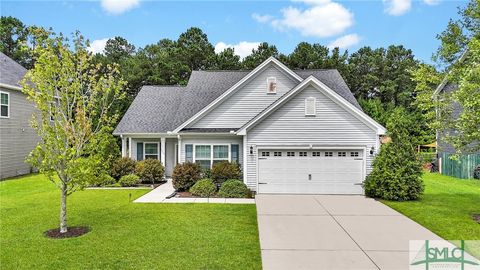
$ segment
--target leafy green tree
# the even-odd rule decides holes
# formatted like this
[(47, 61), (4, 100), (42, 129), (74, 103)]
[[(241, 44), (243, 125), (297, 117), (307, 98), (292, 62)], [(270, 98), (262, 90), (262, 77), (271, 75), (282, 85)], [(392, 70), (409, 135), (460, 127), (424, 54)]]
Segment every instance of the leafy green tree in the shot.
[(391, 138), (391, 142), (382, 146), (373, 163), (373, 169), (364, 182), (365, 194), (370, 197), (401, 201), (418, 199), (424, 190), (423, 182), (421, 177), (422, 173), (421, 164), (420, 160), (416, 157), (415, 146), (412, 142), (409, 129), (411, 124), (406, 115), (405, 109), (397, 108), (391, 115), (387, 125), (387, 129)]
[(126, 39), (122, 37), (117, 36), (113, 38), (108, 40), (105, 47), (104, 52), (106, 57), (112, 60), (117, 63), (121, 61), (121, 60), (131, 56), (136, 52), (135, 47), (134, 45), (129, 43)]
[(210, 69), (223, 70), (236, 70), (241, 68), (240, 57), (241, 56), (236, 55), (233, 48), (226, 48), (226, 49), (216, 55), (215, 62), (214, 66)]
[(19, 63), (26, 68), (30, 68), (32, 63), (32, 59), (31, 55), (30, 50), (27, 45), (27, 43), (29, 32), (27, 27), (18, 19), (14, 17), (8, 16), (0, 16), (0, 51)]
[(292, 53), (288, 55), (287, 64), (290, 67), (294, 69), (308, 69), (323, 68), (327, 60), (329, 52), (328, 48), (319, 44), (312, 44), (305, 42), (300, 42), (296, 47)]
[(200, 28), (192, 27), (185, 32), (180, 35), (177, 42), (179, 56), (188, 67), (192, 70), (205, 70), (211, 65), (215, 55), (214, 47), (209, 41), (207, 36)]
[(258, 47), (257, 49), (253, 49), (251, 54), (247, 56), (243, 59), (242, 64), (244, 69), (253, 69), (255, 68), (267, 59), (272, 56), (274, 57), (278, 57), (279, 55), (277, 48), (273, 45), (270, 45), (266, 42), (262, 42)]
[(480, 150), (480, 103), (480, 4), (478, 0), (472, 0), (464, 8), (459, 10), (460, 20), (450, 20), (446, 30), (437, 36), (441, 43), (434, 58), (438, 64), (446, 67), (444, 83), (453, 85), (456, 90), (449, 92), (442, 92), (432, 100), (432, 93), (440, 81), (438, 73), (433, 69), (426, 66), (421, 66), (412, 74), (417, 84), (417, 90), (419, 104), (429, 119), (430, 126), (443, 134), (443, 142), (450, 144), (455, 148), (457, 154), (476, 152)]
[(119, 116), (115, 109), (114, 103), (123, 98), (122, 91), (125, 84), (120, 75), (116, 65), (112, 65), (103, 70), (92, 61), (92, 56), (87, 50), (86, 42), (80, 34), (76, 33), (71, 42), (65, 39), (62, 35), (49, 37), (41, 40), (34, 50), (36, 61), (34, 68), (28, 71), (22, 83), (23, 90), (29, 100), (34, 102), (40, 114), (33, 116), (32, 125), (37, 131), (41, 140), (29, 156), (28, 161), (48, 177), (61, 190), (60, 233), (67, 233), (67, 197), (77, 190), (105, 175), (109, 168), (109, 161), (114, 159), (107, 150), (112, 142), (112, 126), (117, 120)]

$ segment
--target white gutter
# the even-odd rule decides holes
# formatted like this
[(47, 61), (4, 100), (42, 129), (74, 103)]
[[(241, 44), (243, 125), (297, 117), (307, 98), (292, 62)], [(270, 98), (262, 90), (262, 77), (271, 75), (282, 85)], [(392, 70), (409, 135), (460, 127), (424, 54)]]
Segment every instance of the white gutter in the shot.
[(7, 84), (1, 83), (0, 82), (0, 87), (1, 87), (12, 90), (22, 91), (22, 88), (17, 86)]

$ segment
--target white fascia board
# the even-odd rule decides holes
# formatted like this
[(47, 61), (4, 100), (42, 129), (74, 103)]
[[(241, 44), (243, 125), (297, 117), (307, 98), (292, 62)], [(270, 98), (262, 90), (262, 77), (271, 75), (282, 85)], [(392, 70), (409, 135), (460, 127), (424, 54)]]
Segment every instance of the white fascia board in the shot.
[(386, 130), (384, 127), (369, 116), (346, 100), (334, 91), (314, 77), (310, 76), (298, 85), (288, 93), (274, 103), (266, 110), (254, 118), (237, 131), (237, 135), (245, 135), (248, 128), (253, 126), (271, 113), (278, 107), (287, 101), (306, 86), (311, 85), (318, 90), (323, 92), (338, 104), (344, 108), (373, 129), (379, 134), (385, 134)]
[(17, 86), (7, 84), (1, 83), (0, 82), (0, 87), (12, 90), (22, 91), (22, 88)]
[(276, 64), (279, 67), (285, 72), (295, 78), (298, 82), (302, 82), (302, 78), (275, 58), (274, 57), (270, 57), (258, 66), (243, 78), (230, 88), (221, 95), (207, 106), (197, 113), (174, 130), (173, 131), (174, 133), (178, 133), (184, 128), (212, 109), (219, 104), (233, 92), (268, 65), (272, 63)]

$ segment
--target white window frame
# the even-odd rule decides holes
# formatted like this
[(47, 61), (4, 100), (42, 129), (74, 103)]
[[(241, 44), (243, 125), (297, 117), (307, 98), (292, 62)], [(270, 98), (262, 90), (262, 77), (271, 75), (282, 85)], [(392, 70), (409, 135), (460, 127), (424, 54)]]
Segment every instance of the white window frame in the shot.
[(0, 104), (2, 106), (7, 106), (7, 116), (1, 116), (0, 114), (0, 118), (10, 118), (10, 94), (9, 92), (1, 91), (0, 90), (0, 94), (6, 94), (8, 98), (8, 101), (6, 105), (4, 104)]
[[(267, 77), (267, 86), (266, 93), (269, 94), (276, 94), (277, 92), (277, 82), (276, 77)], [(270, 91), (270, 84), (272, 81), (275, 85), (275, 87), (274, 91)]]
[[(316, 114), (316, 98), (314, 97), (308, 97), (306, 98), (305, 99), (305, 116), (315, 116)], [(309, 113), (308, 110), (308, 105), (309, 101), (313, 101), (313, 113)]]
[(149, 155), (150, 156), (154, 154), (146, 154), (146, 151), (145, 144), (156, 144), (157, 146), (157, 160), (160, 160), (160, 143), (158, 142), (142, 142), (143, 146), (143, 160), (146, 160), (146, 155)]
[[(214, 167), (213, 166), (214, 161), (220, 161), (222, 160), (231, 162), (231, 148), (230, 144), (211, 144), (205, 143), (207, 144), (198, 143), (200, 144), (193, 144), (193, 163), (196, 163), (197, 160), (210, 160), (210, 168)], [(205, 158), (201, 158), (197, 159), (196, 154), (196, 146), (209, 146), (210, 148), (210, 157), (209, 159)], [(228, 148), (228, 158), (214, 158), (214, 149), (213, 151), (214, 146), (227, 146)]]

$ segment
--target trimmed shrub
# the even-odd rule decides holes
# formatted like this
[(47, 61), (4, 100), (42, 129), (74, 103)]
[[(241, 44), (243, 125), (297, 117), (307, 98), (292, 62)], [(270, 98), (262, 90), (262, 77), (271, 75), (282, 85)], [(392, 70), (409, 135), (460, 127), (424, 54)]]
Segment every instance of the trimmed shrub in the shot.
[(480, 165), (477, 165), (475, 169), (474, 168), (473, 177), (475, 179), (480, 179)]
[(198, 164), (194, 163), (187, 162), (185, 163), (176, 165), (173, 171), (172, 177), (172, 181), (174, 188), (178, 191), (186, 191), (196, 183), (201, 177), (202, 172), (201, 168)]
[(212, 180), (210, 179), (202, 179), (198, 181), (190, 188), (190, 191), (193, 195), (201, 197), (210, 197), (214, 195), (216, 191), (216, 187)]
[(218, 194), (220, 197), (231, 198), (246, 198), (250, 197), (250, 191), (247, 187), (242, 181), (235, 179), (231, 179), (224, 182), (219, 190)]
[(201, 177), (204, 178), (206, 178), (211, 179), (212, 173), (211, 174), (211, 169), (206, 169), (202, 168), (202, 173)]
[(418, 199), (424, 190), (423, 182), (421, 177), (422, 173), (421, 163), (415, 152), (415, 148), (410, 137), (408, 126), (408, 120), (404, 117), (405, 112), (401, 109), (396, 109), (391, 115), (390, 120), (386, 125), (391, 137), (391, 142), (382, 146), (378, 155), (373, 162), (373, 169), (364, 182), (365, 194), (370, 197), (399, 201), (414, 200)]
[(122, 176), (118, 182), (122, 187), (128, 187), (135, 186), (140, 183), (140, 179), (137, 175), (133, 174), (129, 174), (129, 175)]
[(212, 168), (211, 173), (211, 177), (214, 182), (218, 185), (220, 185), (228, 179), (240, 179), (242, 175), (242, 173), (238, 164), (236, 163), (231, 163), (227, 161), (220, 161), (222, 162), (215, 163)]
[(147, 159), (137, 163), (135, 169), (136, 174), (139, 176), (143, 183), (144, 182), (151, 182), (153, 185), (156, 181), (160, 181), (163, 179), (165, 170), (162, 164), (159, 160), (155, 159)]
[(116, 183), (116, 181), (114, 178), (107, 174), (101, 174), (101, 175), (97, 177), (93, 180), (94, 181), (90, 183), (89, 182), (90, 186), (96, 187), (100, 187), (110, 185), (112, 185)]
[(117, 159), (112, 165), (110, 172), (111, 175), (114, 179), (119, 180), (122, 176), (134, 173), (135, 171), (136, 161), (130, 158), (126, 157), (122, 157), (122, 158)]

